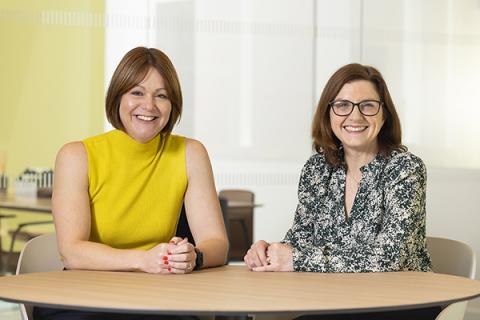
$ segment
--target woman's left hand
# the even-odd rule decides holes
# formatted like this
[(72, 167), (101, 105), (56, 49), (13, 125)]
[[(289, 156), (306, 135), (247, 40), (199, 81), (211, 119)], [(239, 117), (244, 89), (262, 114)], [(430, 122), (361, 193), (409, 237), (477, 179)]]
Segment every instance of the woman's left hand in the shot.
[(168, 266), (170, 273), (183, 274), (192, 272), (195, 267), (196, 255), (195, 249), (193, 244), (189, 243), (187, 238), (183, 239), (177, 237), (173, 237), (169, 243), (176, 246), (169, 252), (168, 256), (168, 260), (164, 261), (165, 266), (169, 265)]
[(275, 243), (271, 243), (267, 250), (267, 259), (268, 265), (264, 266), (256, 267), (251, 270), (256, 271), (294, 271), (293, 266), (293, 257), (292, 248), (287, 244), (277, 242)]

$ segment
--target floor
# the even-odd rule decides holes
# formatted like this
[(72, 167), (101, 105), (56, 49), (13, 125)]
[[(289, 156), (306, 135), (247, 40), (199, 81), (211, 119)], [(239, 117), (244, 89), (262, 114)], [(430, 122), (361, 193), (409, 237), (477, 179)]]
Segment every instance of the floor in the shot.
[(21, 320), (19, 309), (17, 304), (12, 304), (1, 301), (0, 302), (0, 319), (3, 320)]
[[(18, 305), (4, 302), (0, 300), (0, 320), (21, 320), (21, 318)], [(2, 252), (0, 256), (0, 276), (3, 276), (5, 274), (9, 274), (14, 273), (15, 269), (16, 261), (19, 258), (16, 256), (9, 260), (6, 256), (5, 252)], [(7, 267), (6, 261), (10, 261)]]

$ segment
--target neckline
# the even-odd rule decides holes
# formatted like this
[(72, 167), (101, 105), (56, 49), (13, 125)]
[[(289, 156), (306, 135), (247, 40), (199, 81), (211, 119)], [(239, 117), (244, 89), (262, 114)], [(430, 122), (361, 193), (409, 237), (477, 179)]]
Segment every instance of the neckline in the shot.
[(153, 138), (149, 141), (145, 143), (141, 143), (137, 141), (130, 136), (122, 130), (114, 129), (116, 130), (111, 131), (111, 134), (121, 147), (121, 151), (124, 153), (135, 155), (139, 154), (146, 155), (146, 156), (156, 154), (159, 149), (161, 149), (166, 139), (164, 134), (160, 133)]

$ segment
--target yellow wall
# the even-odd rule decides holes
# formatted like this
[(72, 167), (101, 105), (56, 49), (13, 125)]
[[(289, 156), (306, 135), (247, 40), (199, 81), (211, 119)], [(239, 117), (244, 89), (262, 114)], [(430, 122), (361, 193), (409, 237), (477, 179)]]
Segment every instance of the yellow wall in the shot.
[[(66, 142), (79, 139), (102, 132), (104, 119), (104, 28), (101, 23), (104, 10), (104, 2), (97, 0), (0, 0), (0, 152), (7, 153), (6, 172), (9, 176), (11, 187), (13, 179), (27, 167), (38, 167), (53, 168), (57, 151)], [(20, 220), (33, 219), (30, 215)]]

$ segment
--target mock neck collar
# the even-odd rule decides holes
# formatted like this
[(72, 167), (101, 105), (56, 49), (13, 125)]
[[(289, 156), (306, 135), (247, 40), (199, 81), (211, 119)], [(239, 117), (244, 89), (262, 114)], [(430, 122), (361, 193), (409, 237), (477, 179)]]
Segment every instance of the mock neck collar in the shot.
[(115, 140), (117, 140), (123, 147), (122, 151), (126, 152), (130, 154), (135, 154), (152, 155), (156, 153), (162, 146), (165, 139), (165, 134), (160, 133), (153, 138), (149, 141), (145, 143), (141, 143), (137, 141), (123, 131), (117, 129), (112, 131), (112, 134)]

